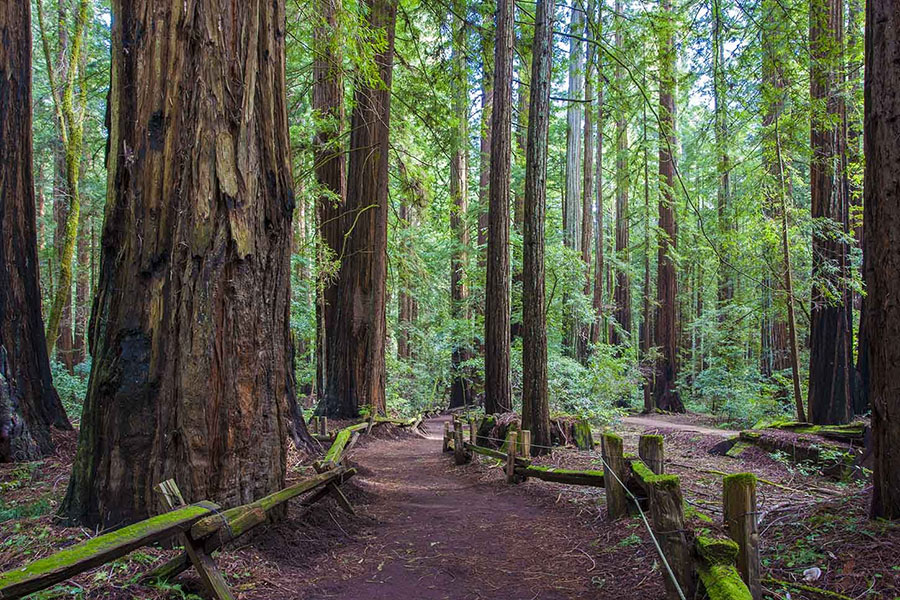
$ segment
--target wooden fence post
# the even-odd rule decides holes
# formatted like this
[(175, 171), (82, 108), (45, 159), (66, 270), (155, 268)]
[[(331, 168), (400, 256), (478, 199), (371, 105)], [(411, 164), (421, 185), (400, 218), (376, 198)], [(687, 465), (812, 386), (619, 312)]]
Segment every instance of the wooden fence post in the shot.
[(515, 468), (515, 464), (517, 445), (517, 432), (513, 430), (509, 432), (507, 439), (507, 462), (506, 466), (507, 482), (511, 484), (516, 482)]
[(639, 439), (639, 456), (643, 461), (655, 474), (659, 475), (664, 474), (664, 461), (663, 436), (659, 435), (641, 435)]
[(762, 594), (759, 576), (760, 572), (759, 539), (757, 524), (756, 488), (757, 478), (752, 473), (739, 473), (724, 477), (723, 487), (724, 520), (728, 536), (738, 544), (737, 567), (754, 600), (761, 600)]
[(601, 454), (604, 465), (604, 481), (608, 518), (614, 520), (627, 515), (627, 501), (625, 489), (623, 484), (625, 480), (627, 466), (623, 453), (623, 441), (621, 437), (611, 433), (604, 433), (601, 439)]
[(470, 453), (465, 449), (463, 434), (463, 429), (461, 421), (457, 420), (454, 423), (454, 459), (456, 465), (462, 465), (468, 463), (470, 459)]
[(443, 425), (443, 441), (442, 452), (449, 452), (450, 429), (450, 425), (449, 421), (445, 421)]
[(328, 436), (328, 421), (327, 417), (324, 416), (320, 418), (320, 433), (323, 435)]
[[(653, 478), (652, 483), (650, 509), (654, 532), (660, 544), (664, 555), (685, 598), (694, 598), (695, 583), (692, 550), (688, 543), (684, 524), (683, 501), (678, 475), (662, 475)], [(665, 572), (665, 581), (668, 599), (678, 600), (680, 596), (669, 574)]]
[(524, 458), (529, 458), (531, 455), (531, 434), (530, 430), (521, 430), (520, 434), (521, 438), (519, 443), (519, 447), (518, 452)]
[(476, 446), (476, 439), (477, 429), (475, 423), (476, 423), (475, 419), (470, 417), (469, 420), (469, 443)]

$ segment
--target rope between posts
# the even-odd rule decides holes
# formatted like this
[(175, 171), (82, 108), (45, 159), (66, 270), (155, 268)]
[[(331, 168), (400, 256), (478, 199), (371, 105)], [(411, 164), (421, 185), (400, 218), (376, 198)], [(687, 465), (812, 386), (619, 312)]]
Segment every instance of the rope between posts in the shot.
[[(601, 454), (600, 459), (604, 466), (605, 470), (609, 472), (623, 488), (628, 496), (630, 496), (636, 507), (660, 557), (667, 572), (681, 600), (686, 600), (684, 593), (660, 545), (638, 500), (609, 465)], [(478, 436), (479, 438), (504, 443), (508, 441), (487, 436)], [(660, 532), (660, 535), (669, 535), (673, 533), (683, 533), (688, 530), (674, 530), (666, 532)], [(531, 444), (532, 447), (552, 449), (551, 447), (535, 444)]]

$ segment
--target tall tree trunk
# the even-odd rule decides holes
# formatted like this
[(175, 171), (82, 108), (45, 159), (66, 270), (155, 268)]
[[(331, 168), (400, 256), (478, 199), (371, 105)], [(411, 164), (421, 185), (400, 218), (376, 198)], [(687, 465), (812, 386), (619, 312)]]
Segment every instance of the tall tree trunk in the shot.
[[(480, 137), (479, 176), (477, 226), (478, 263), (479, 272), (486, 272), (487, 264), (488, 222), (491, 166), (493, 94), (494, 79), (493, 58), (495, 35), (493, 22), (494, 12), (494, 0), (482, 0), (481, 5), (481, 56), (482, 60)], [(485, 310), (484, 301), (474, 303), (474, 310), (482, 316)]]
[[(467, 322), (469, 318), (468, 301), (468, 287), (465, 274), (469, 241), (467, 221), (468, 202), (468, 83), (466, 64), (466, 53), (467, 28), (464, 20), (452, 16), (452, 106), (454, 121), (450, 136), (451, 149), (450, 182), (451, 207), (450, 222), (454, 243), (451, 259), (451, 316), (456, 323)], [(472, 403), (472, 384), (464, 364), (470, 357), (470, 340), (457, 337), (452, 353), (452, 378), (449, 408), (466, 406)], [(453, 12), (457, 15), (466, 15), (466, 0), (454, 0)]]
[[(584, 32), (584, 15), (582, 7), (570, 7), (569, 40), (567, 128), (566, 133), (567, 144), (566, 148), (565, 191), (563, 211), (564, 242), (565, 246), (579, 253), (581, 252), (582, 232), (582, 191), (583, 177), (581, 171), (583, 165), (582, 146), (583, 120), (584, 116), (582, 98), (584, 91), (584, 45), (582, 40)], [(569, 356), (577, 356), (578, 332), (574, 310), (567, 308), (563, 325), (563, 336), (564, 348)], [(566, 298), (565, 305), (570, 305), (572, 298)]]
[[(863, 188), (857, 182), (863, 173), (864, 163), (862, 148), (864, 93), (863, 95), (864, 23), (864, 0), (848, 0), (847, 55), (847, 70), (849, 99), (847, 117), (846, 170), (844, 176), (846, 190), (851, 208), (851, 222), (857, 247), (862, 251), (864, 231), (861, 214), (863, 210)], [(869, 393), (870, 377), (868, 359), (868, 345), (869, 335), (865, 317), (866, 311), (865, 307), (866, 297), (855, 290), (852, 294), (853, 306), (859, 308), (859, 324), (857, 336), (857, 359), (853, 390), (853, 413), (859, 415), (869, 412)]]
[(82, 363), (87, 359), (87, 329), (90, 310), (90, 277), (91, 245), (89, 215), (85, 212), (79, 222), (79, 234), (77, 246), (77, 274), (75, 284), (74, 326), (72, 361), (75, 365)]
[(865, 132), (865, 238), (868, 327), (879, 334), (871, 336), (868, 347), (871, 372), (870, 391), (875, 462), (872, 513), (875, 517), (900, 519), (900, 368), (900, 344), (900, 304), (897, 300), (900, 289), (900, 256), (897, 251), (897, 237), (900, 226), (900, 147), (896, 144), (900, 136), (900, 74), (900, 14), (893, 0), (868, 0), (866, 5)]
[(367, 406), (377, 412), (385, 412), (386, 278), (387, 272), (388, 162), (391, 88), (397, 0), (367, 0), (369, 24), (374, 31), (383, 32), (387, 44), (374, 56), (381, 82), (374, 83), (362, 74), (357, 77), (354, 108), (351, 124), (349, 168), (346, 207), (341, 224), (346, 235), (341, 256), (337, 297), (334, 315), (334, 343), (329, 346), (325, 401), (326, 413), (331, 417), (346, 418), (358, 416), (360, 407)]
[(514, 2), (510, 0), (497, 0), (492, 120), (486, 287), (485, 294), (485, 412), (489, 414), (510, 411), (512, 407), (510, 380), (510, 292), (509, 219), (511, 152), (511, 117), (514, 29)]
[(532, 433), (532, 455), (549, 454), (551, 443), (549, 413), (544, 261), (545, 249), (545, 226), (550, 94), (552, 82), (552, 43), (554, 0), (537, 0), (535, 11), (535, 29), (532, 64), (532, 90), (529, 105), (529, 121), (525, 181), (525, 219), (523, 237), (523, 369), (522, 426)]
[[(615, 323), (611, 330), (611, 342), (616, 345), (628, 343), (632, 328), (631, 309), (631, 280), (629, 270), (629, 185), (630, 185), (628, 131), (624, 74), (623, 66), (616, 64), (615, 77), (617, 93), (616, 142), (616, 209), (615, 232), (615, 285), (613, 294), (615, 307)], [(622, 0), (616, 0), (616, 23), (615, 42), (617, 50), (621, 55), (624, 51), (624, 41), (621, 21), (624, 9)]]
[(721, 0), (712, 0), (712, 19), (713, 71), (712, 75), (714, 96), (715, 134), (718, 185), (717, 189), (718, 251), (719, 256), (717, 297), (720, 322), (726, 331), (724, 341), (726, 346), (731, 346), (735, 341), (732, 337), (732, 328), (727, 322), (727, 310), (734, 296), (734, 272), (730, 257), (730, 249), (733, 243), (734, 227), (731, 204), (730, 168), (730, 160), (727, 149), (728, 143), (728, 127), (727, 84), (725, 70), (723, 32), (723, 12), (720, 4)]
[[(55, 108), (64, 150), (64, 166), (67, 198), (65, 219), (59, 248), (59, 258), (57, 284), (47, 323), (47, 335), (48, 353), (52, 354), (62, 323), (64, 342), (68, 356), (65, 362), (71, 371), (71, 334), (72, 323), (71, 296), (73, 277), (73, 264), (78, 234), (80, 214), (80, 198), (79, 179), (83, 147), (83, 125), (85, 110), (86, 94), (83, 84), (83, 71), (82, 54), (91, 8), (89, 0), (80, 0), (75, 17), (73, 37), (70, 51), (65, 58), (65, 80), (58, 85), (53, 69), (42, 11), (42, 2), (38, 2), (39, 27), (50, 83), (50, 89)], [(68, 27), (60, 4), (59, 23), (60, 30)], [(61, 54), (66, 50), (60, 48)]]
[[(596, 142), (597, 146), (596, 167), (595, 232), (594, 238), (595, 252), (595, 262), (593, 280), (593, 295), (592, 299), (593, 321), (591, 327), (591, 343), (595, 345), (606, 340), (607, 329), (603, 315), (604, 266), (604, 221), (603, 178), (602, 166), (603, 160), (603, 128), (605, 115), (604, 110), (604, 82), (602, 64), (602, 54), (598, 51), (597, 58), (598, 73)], [(597, 39), (602, 39), (602, 2), (597, 16), (596, 35)]]
[[(789, 16), (778, 1), (768, 0), (762, 5), (765, 17), (762, 33), (762, 81), (761, 94), (764, 107), (762, 144), (763, 148), (762, 161), (767, 180), (764, 190), (764, 216), (775, 221), (782, 212), (782, 204), (786, 205), (786, 196), (790, 196), (791, 187), (785, 175), (786, 169), (782, 148), (777, 136), (776, 119), (784, 111), (787, 86), (786, 75), (786, 34), (783, 24), (789, 22)], [(761, 373), (770, 379), (776, 372), (791, 368), (797, 358), (792, 355), (791, 346), (790, 327), (776, 303), (776, 291), (780, 288), (786, 290), (787, 272), (782, 276), (783, 283), (767, 271), (761, 292), (763, 300), (761, 325)], [(790, 267), (790, 256), (784, 254), (783, 244), (773, 244), (767, 253), (766, 262), (776, 265), (782, 265), (782, 270)], [(785, 299), (793, 303), (793, 289)], [(795, 398), (795, 402), (802, 408), (802, 400)], [(777, 225), (781, 230), (782, 223)]]
[(284, 1), (235, 3), (224, 0), (200, 0), (186, 14), (181, 0), (113, 0), (112, 71), (107, 210), (103, 233), (101, 273), (90, 326), (93, 363), (73, 471), (61, 512), (70, 520), (93, 526), (109, 527), (143, 518), (161, 507), (152, 486), (173, 477), (189, 502), (208, 498), (226, 507), (248, 502), (284, 487), (288, 434), (302, 451), (314, 448), (295, 398), (289, 325), (291, 224), (294, 205), (285, 92)]
[[(401, 360), (409, 359), (411, 355), (410, 330), (413, 324), (413, 297), (409, 289), (412, 283), (412, 279), (405, 270), (400, 273), (399, 281), (398, 302), (397, 347), (397, 358)], [(398, 212), (398, 219), (401, 227), (404, 231), (404, 252), (408, 254), (412, 251), (408, 246), (408, 234), (412, 223), (409, 199), (404, 195), (401, 200)], [(398, 166), (404, 181), (407, 175), (405, 166), (401, 160)]]
[(346, 163), (343, 141), (344, 107), (344, 85), (342, 73), (341, 36), (338, 18), (343, 0), (316, 0), (319, 20), (313, 31), (315, 49), (313, 67), (312, 108), (318, 115), (322, 124), (314, 139), (314, 168), (316, 179), (321, 191), (316, 200), (316, 218), (318, 223), (317, 254), (318, 277), (316, 289), (317, 334), (316, 365), (316, 388), (319, 399), (323, 400), (327, 380), (328, 348), (337, 329), (334, 325), (334, 314), (338, 300), (338, 287), (335, 280), (336, 261), (342, 250), (343, 236), (341, 217), (346, 197)]
[(654, 401), (657, 408), (669, 411), (683, 412), (684, 408), (676, 386), (678, 360), (677, 353), (677, 277), (675, 265), (676, 231), (674, 198), (676, 137), (675, 122), (676, 53), (674, 39), (674, 17), (670, 0), (661, 0), (661, 38), (659, 48), (659, 120), (660, 126), (659, 159), (660, 188), (659, 195), (659, 231), (657, 269), (657, 298), (655, 344), (660, 349), (656, 368)]
[[(647, 367), (650, 372), (643, 386), (643, 392), (644, 412), (650, 413), (655, 408), (654, 397), (654, 389), (653, 366), (649, 356), (652, 340), (653, 331), (651, 319), (651, 279), (650, 275), (652, 242), (651, 233), (652, 229), (650, 205), (649, 160), (649, 148), (647, 132), (647, 103), (643, 102), (642, 107), (643, 184), (644, 188), (644, 224), (645, 228), (644, 247), (644, 259), (642, 320), (640, 352), (642, 366)], [(645, 69), (644, 74), (644, 87), (647, 88), (647, 74)]]
[[(595, 55), (593, 43), (588, 45), (584, 78), (585, 84), (584, 91), (585, 103), (582, 109), (584, 116), (583, 153), (583, 175), (581, 215), (581, 236), (580, 245), (582, 262), (584, 263), (585, 276), (584, 295), (591, 298), (591, 249), (593, 234), (593, 169), (594, 165), (593, 152), (594, 137), (593, 132), (592, 98), (593, 94), (593, 70)], [(576, 356), (581, 364), (587, 365), (589, 357), (589, 341), (591, 328), (589, 323), (576, 322)], [(590, 24), (594, 20), (595, 6), (594, 0), (589, 0), (585, 22), (585, 35), (590, 38), (591, 29)]]
[(50, 431), (51, 425), (63, 429), (71, 428), (52, 382), (42, 319), (39, 281), (33, 171), (32, 122), (32, 59), (31, 11), (29, 2), (5, 2), (0, 8), (0, 37), (5, 41), (0, 47), (0, 153), (5, 158), (0, 165), (0, 300), (0, 462), (36, 460), (54, 452)]
[(810, 96), (813, 104), (811, 130), (812, 159), (810, 164), (811, 210), (815, 224), (812, 247), (813, 255), (813, 280), (811, 310), (810, 347), (809, 409), (811, 421), (818, 424), (846, 423), (851, 412), (852, 310), (848, 285), (849, 267), (848, 247), (842, 238), (849, 233), (848, 204), (843, 185), (842, 150), (845, 139), (843, 121), (845, 117), (842, 70), (843, 18), (843, 0), (812, 0), (810, 4)]

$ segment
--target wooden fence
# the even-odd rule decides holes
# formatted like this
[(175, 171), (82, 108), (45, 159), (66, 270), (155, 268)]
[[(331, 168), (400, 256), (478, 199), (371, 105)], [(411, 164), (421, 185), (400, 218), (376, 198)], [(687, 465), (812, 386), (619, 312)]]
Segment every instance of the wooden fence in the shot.
[(630, 509), (637, 511), (647, 526), (667, 573), (666, 582), (667, 598), (678, 600), (693, 599), (698, 587), (702, 587), (711, 600), (760, 600), (762, 595), (759, 577), (759, 555), (756, 510), (756, 476), (746, 473), (726, 476), (723, 481), (724, 523), (730, 539), (698, 536), (686, 528), (682, 493), (678, 475), (666, 475), (662, 435), (641, 435), (637, 456), (625, 454), (622, 437), (606, 432), (601, 438), (601, 459), (605, 469), (580, 471), (532, 465), (530, 459), (530, 431), (509, 431), (504, 444), (506, 452), (476, 445), (476, 423), (470, 418), (467, 429), (459, 419), (454, 419), (452, 429), (449, 422), (445, 422), (443, 451), (453, 452), (456, 465), (464, 465), (480, 455), (504, 462), (506, 478), (509, 483), (519, 483), (531, 478), (560, 483), (605, 488), (608, 519), (614, 520), (628, 515)]
[(193, 565), (210, 595), (217, 600), (232, 600), (233, 596), (211, 555), (225, 544), (269, 521), (272, 511), (289, 500), (307, 494), (301, 505), (310, 506), (330, 494), (348, 512), (353, 513), (353, 506), (338, 487), (356, 474), (356, 470), (340, 465), (362, 431), (369, 431), (378, 424), (390, 423), (405, 427), (417, 427), (422, 418), (402, 421), (381, 418), (373, 415), (367, 421), (342, 429), (330, 437), (325, 419), (314, 421), (317, 438), (333, 442), (324, 457), (314, 465), (317, 475), (251, 503), (225, 510), (209, 501), (186, 505), (174, 481), (168, 480), (157, 486), (170, 511), (77, 544), (24, 566), (0, 574), (0, 600), (15, 599), (47, 588), (88, 570), (115, 560), (141, 547), (178, 536), (184, 548), (184, 552), (143, 575), (144, 580), (173, 578)]

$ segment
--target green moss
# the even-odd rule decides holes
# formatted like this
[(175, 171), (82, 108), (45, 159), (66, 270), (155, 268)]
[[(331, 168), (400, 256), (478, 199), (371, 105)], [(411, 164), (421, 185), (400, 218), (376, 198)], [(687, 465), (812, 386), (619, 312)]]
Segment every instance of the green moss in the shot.
[(663, 488), (672, 487), (680, 485), (680, 481), (678, 475), (656, 475), (643, 461), (635, 460), (631, 462), (632, 472), (642, 481), (645, 487), (657, 486)]
[(719, 565), (707, 566), (703, 565), (697, 568), (700, 579), (710, 600), (752, 600), (752, 596), (749, 590), (741, 579), (737, 570), (732, 566)]
[(733, 485), (742, 486), (750, 486), (755, 485), (757, 478), (753, 473), (737, 473), (728, 475), (723, 478), (723, 482), (726, 487)]
[(727, 451), (726, 451), (725, 455), (732, 458), (736, 458), (740, 456), (743, 452), (752, 446), (752, 444), (746, 442), (742, 442), (738, 441)]
[(701, 521), (708, 524), (713, 524), (715, 523), (714, 519), (710, 516), (702, 512), (698, 509), (690, 505), (685, 502), (683, 505), (683, 511), (685, 518), (696, 518)]
[(605, 471), (601, 470), (571, 470), (552, 467), (538, 466), (532, 465), (528, 467), (528, 471), (537, 471), (551, 473), (556, 473), (566, 475), (573, 475), (578, 476), (578, 475), (603, 477)]
[(644, 439), (660, 442), (658, 443), (663, 443), (664, 439), (664, 436), (657, 434), (644, 434), (640, 437)]
[(125, 555), (133, 549), (173, 534), (179, 525), (189, 525), (219, 509), (215, 504), (206, 502), (184, 507), (134, 524), (80, 543), (20, 568), (0, 574), (0, 590), (55, 572), (76, 566), (98, 556), (105, 556), (110, 559)]
[(580, 419), (575, 423), (574, 430), (575, 446), (582, 450), (593, 450), (594, 444), (590, 425), (586, 419)]
[(740, 437), (747, 440), (754, 441), (759, 439), (763, 436), (760, 432), (754, 431), (741, 431)]
[(733, 565), (737, 557), (739, 549), (738, 544), (732, 540), (727, 538), (716, 538), (705, 536), (698, 536), (696, 540), (696, 547), (699, 554), (705, 561), (711, 565)]

